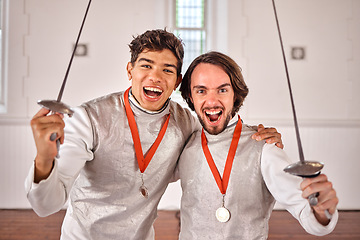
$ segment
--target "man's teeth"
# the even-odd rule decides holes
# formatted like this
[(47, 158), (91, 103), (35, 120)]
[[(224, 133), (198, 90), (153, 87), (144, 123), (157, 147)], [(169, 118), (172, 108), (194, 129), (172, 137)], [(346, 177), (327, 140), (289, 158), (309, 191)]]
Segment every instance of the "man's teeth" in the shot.
[(207, 117), (211, 122), (215, 122), (219, 120), (221, 116), (222, 112), (222, 110), (209, 110), (205, 111), (205, 113)]
[(222, 113), (221, 112), (221, 110), (216, 110), (218, 111), (212, 110), (214, 111), (206, 111), (206, 114), (210, 115), (214, 115)]
[(162, 93), (162, 90), (157, 88), (149, 87), (144, 87), (145, 90), (149, 91)]

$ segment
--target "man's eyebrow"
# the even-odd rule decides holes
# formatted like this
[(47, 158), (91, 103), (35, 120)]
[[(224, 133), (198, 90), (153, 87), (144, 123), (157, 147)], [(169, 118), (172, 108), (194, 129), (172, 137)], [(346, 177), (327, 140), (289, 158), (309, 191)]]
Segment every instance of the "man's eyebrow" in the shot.
[(217, 87), (219, 89), (225, 87), (231, 87), (231, 84), (229, 83), (225, 83)]
[[(226, 87), (231, 87), (231, 84), (229, 83), (223, 83), (225, 84), (221, 84), (221, 85), (216, 88), (219, 89)], [(194, 88), (192, 89), (206, 89), (208, 88), (204, 85), (197, 85), (192, 87)]]
[(173, 64), (163, 64), (167, 67), (171, 67), (177, 69), (177, 66)]
[(154, 63), (154, 61), (150, 59), (146, 58), (139, 58), (138, 61), (139, 62), (143, 61), (151, 63)]
[(194, 88), (192, 89), (207, 89), (207, 87), (203, 85), (197, 85), (192, 87)]
[[(139, 58), (138, 61), (139, 62), (145, 61), (146, 62), (153, 64), (156, 62), (152, 60), (147, 58)], [(165, 63), (164, 66), (167, 67), (171, 67), (177, 69), (177, 66), (173, 64), (171, 64)]]

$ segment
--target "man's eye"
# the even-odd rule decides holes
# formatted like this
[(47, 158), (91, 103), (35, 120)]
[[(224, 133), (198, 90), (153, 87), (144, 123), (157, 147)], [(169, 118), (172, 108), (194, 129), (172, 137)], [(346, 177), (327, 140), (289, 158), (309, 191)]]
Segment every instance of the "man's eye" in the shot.
[(204, 93), (204, 90), (197, 90), (197, 93), (200, 94)]
[(219, 92), (222, 93), (226, 93), (227, 91), (227, 89), (220, 89)]
[(150, 65), (141, 65), (141, 67), (146, 68), (151, 68)]
[(170, 73), (174, 73), (172, 70), (168, 69), (164, 69), (164, 72)]

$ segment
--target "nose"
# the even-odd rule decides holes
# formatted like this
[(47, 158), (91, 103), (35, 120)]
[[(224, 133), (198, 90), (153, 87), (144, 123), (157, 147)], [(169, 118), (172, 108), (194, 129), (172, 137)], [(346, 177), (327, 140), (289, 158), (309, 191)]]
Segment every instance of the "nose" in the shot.
[(159, 70), (155, 69), (154, 69), (150, 72), (149, 76), (151, 81), (155, 83), (160, 82), (161, 80), (161, 74)]
[(214, 91), (210, 91), (206, 94), (205, 105), (208, 107), (214, 107), (219, 105), (219, 100), (216, 92)]

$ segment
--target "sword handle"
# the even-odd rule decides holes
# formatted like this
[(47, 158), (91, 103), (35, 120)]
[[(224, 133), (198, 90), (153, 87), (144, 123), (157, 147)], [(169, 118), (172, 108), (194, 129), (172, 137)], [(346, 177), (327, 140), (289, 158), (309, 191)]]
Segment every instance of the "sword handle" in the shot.
[[(60, 140), (58, 140), (60, 139), (56, 140), (57, 153), (56, 157), (58, 158), (60, 157), (59, 153), (60, 145)], [(56, 133), (52, 133), (50, 137), (51, 142), (52, 141), (56, 141), (55, 140), (57, 136), (57, 135)]]
[[(318, 199), (319, 193), (318, 192), (311, 194), (308, 198), (309, 204), (312, 206), (316, 206), (318, 203)], [(327, 218), (327, 219), (331, 220), (332, 216), (326, 208), (325, 212), (324, 212)], [(311, 177), (315, 177), (319, 175), (321, 173), (319, 172), (320, 173), (313, 175), (315, 176), (308, 176)]]

